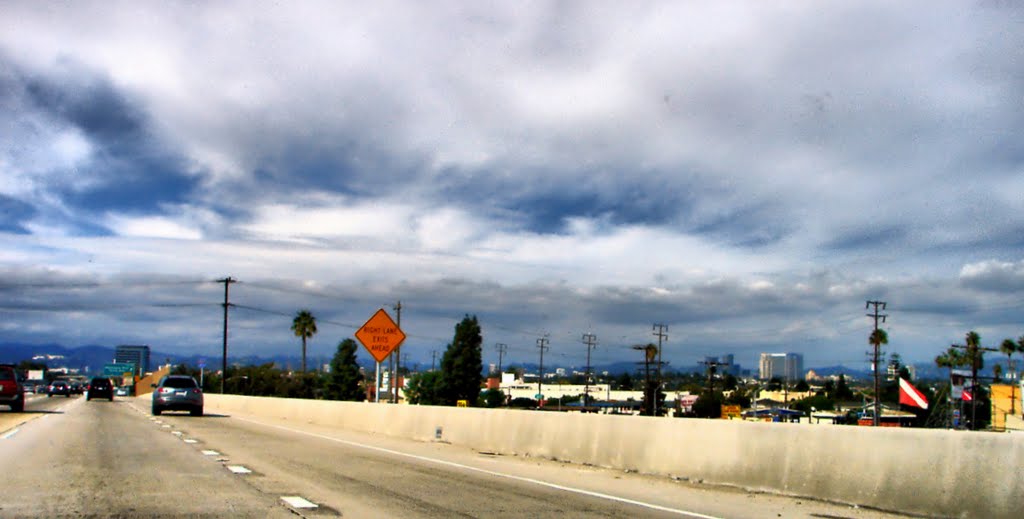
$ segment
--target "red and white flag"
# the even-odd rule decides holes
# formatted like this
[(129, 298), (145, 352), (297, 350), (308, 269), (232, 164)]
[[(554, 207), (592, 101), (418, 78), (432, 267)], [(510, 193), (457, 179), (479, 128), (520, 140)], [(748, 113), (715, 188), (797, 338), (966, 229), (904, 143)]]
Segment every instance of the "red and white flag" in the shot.
[(925, 396), (908, 381), (900, 377), (899, 382), (900, 393), (899, 394), (899, 403), (924, 409), (928, 409), (928, 402)]
[(968, 401), (968, 402), (973, 400), (973, 397), (970, 391), (966, 390), (963, 390), (962, 395), (962, 400), (964, 401)]

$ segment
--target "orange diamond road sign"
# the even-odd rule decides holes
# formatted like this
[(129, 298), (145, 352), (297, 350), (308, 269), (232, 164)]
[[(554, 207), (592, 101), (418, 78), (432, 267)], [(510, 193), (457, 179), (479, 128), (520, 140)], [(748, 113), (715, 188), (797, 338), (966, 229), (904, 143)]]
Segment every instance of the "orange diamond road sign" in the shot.
[(379, 309), (354, 335), (375, 359), (378, 362), (382, 362), (396, 348), (403, 342), (406, 336), (399, 328), (384, 309)]

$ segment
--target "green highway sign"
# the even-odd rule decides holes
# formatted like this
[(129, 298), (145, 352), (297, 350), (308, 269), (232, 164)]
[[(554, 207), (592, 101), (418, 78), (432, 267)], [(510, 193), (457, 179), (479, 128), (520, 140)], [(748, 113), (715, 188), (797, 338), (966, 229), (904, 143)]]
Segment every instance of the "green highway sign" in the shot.
[(119, 377), (124, 376), (125, 373), (134, 373), (135, 369), (135, 363), (113, 363), (104, 365), (103, 372), (103, 376), (108, 377)]

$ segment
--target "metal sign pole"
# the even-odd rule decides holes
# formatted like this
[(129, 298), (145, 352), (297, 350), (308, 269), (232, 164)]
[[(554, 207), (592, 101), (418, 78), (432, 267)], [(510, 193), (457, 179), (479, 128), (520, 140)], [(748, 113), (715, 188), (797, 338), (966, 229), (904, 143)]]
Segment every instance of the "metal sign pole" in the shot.
[(375, 403), (379, 403), (380, 399), (380, 371), (381, 363), (380, 361), (376, 361), (375, 387)]

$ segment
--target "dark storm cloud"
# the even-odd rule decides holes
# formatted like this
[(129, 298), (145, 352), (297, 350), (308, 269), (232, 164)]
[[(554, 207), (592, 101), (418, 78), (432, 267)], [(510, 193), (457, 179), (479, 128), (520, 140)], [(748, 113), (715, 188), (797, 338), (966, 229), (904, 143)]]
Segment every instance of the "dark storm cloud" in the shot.
[(31, 219), (37, 212), (35, 208), (30, 204), (18, 199), (7, 196), (0, 193), (0, 231), (10, 232), (18, 234), (29, 234), (29, 232), (23, 225), (24, 222)]
[[(87, 161), (68, 171), (54, 172), (66, 180), (50, 187), (69, 206), (90, 212), (125, 211), (140, 213), (161, 213), (160, 205), (186, 202), (198, 185), (197, 178), (188, 172), (186, 160), (172, 149), (167, 148), (151, 130), (151, 125), (143, 107), (113, 85), (102, 73), (66, 62), (54, 75), (23, 74), (14, 85), (10, 82), (3, 87), (19, 89), (28, 105), (56, 128), (77, 130), (93, 149)], [(84, 225), (78, 228), (88, 230), (93, 226)]]

